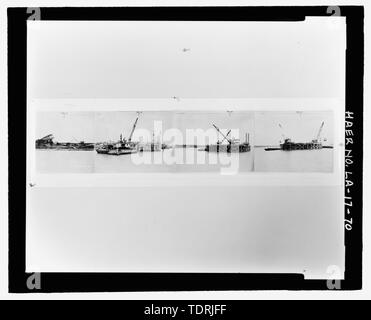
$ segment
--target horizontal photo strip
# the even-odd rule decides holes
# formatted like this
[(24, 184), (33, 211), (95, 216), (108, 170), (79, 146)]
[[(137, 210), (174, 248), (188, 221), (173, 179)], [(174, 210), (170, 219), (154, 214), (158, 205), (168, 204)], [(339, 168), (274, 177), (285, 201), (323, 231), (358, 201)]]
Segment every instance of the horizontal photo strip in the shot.
[(223, 174), (233, 174), (253, 172), (304, 172), (333, 173), (334, 161), (333, 149), (337, 147), (334, 143), (333, 112), (329, 111), (186, 111), (97, 111), (61, 112), (37, 111), (36, 116), (35, 165), (37, 173), (142, 173), (171, 172), (175, 173), (216, 172)]

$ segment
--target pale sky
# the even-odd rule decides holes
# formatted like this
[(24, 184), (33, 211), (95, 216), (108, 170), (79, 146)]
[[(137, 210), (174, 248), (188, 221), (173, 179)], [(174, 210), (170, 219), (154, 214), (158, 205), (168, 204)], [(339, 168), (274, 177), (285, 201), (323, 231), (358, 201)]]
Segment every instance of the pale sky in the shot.
[(52, 133), (56, 142), (78, 142), (76, 141), (94, 142), (94, 112), (37, 112), (36, 121), (36, 138), (38, 139)]
[[(111, 111), (106, 112), (38, 112), (36, 124), (37, 139), (52, 133), (58, 142), (79, 141), (94, 142), (117, 141), (122, 133), (123, 137), (128, 138), (134, 123), (137, 116), (137, 112), (131, 111)], [(184, 112), (158, 111), (149, 111), (140, 113), (136, 129), (133, 136), (133, 140), (137, 141), (140, 134), (138, 130), (143, 129), (148, 131), (151, 136), (155, 128), (155, 121), (161, 121), (162, 133), (169, 129), (178, 129), (186, 142), (186, 129), (199, 129), (206, 130), (210, 129), (212, 134), (216, 134), (216, 130), (212, 126), (214, 123), (225, 135), (230, 128), (234, 130), (229, 137), (239, 138), (244, 141), (246, 132), (250, 134), (250, 141), (253, 141), (253, 135), (254, 117), (252, 112), (236, 112), (230, 113), (218, 111), (212, 112)], [(211, 135), (211, 142), (216, 142), (215, 138)]]
[[(128, 111), (118, 112), (110, 111), (112, 112), (97, 112), (95, 120), (95, 136), (96, 142), (100, 142), (110, 140), (117, 141), (122, 133), (124, 138), (128, 138), (134, 123), (137, 116), (137, 112), (133, 111), (132, 112)], [(147, 129), (151, 135), (154, 130), (154, 121), (162, 121), (163, 130), (165, 130), (173, 127), (172, 118), (172, 112), (160, 112), (144, 112), (139, 115), (136, 130), (133, 136), (133, 141), (137, 140), (137, 137), (136, 133), (141, 129)]]
[[(218, 134), (213, 125), (214, 124), (226, 135), (229, 130), (233, 130), (227, 138), (240, 138), (241, 141), (245, 141), (245, 134), (250, 133), (250, 143), (253, 139), (254, 119), (254, 114), (251, 112), (230, 112), (232, 113), (218, 111), (210, 112), (205, 111), (203, 112), (176, 112), (176, 128), (179, 128), (182, 133), (185, 134), (187, 129), (194, 129), (211, 130), (208, 136), (210, 140), (209, 143), (216, 143), (219, 136), (219, 140), (224, 140), (222, 136)], [(188, 143), (192, 143), (195, 141), (188, 138), (192, 141), (188, 141)], [(214, 132), (217, 136), (213, 136)], [(200, 135), (196, 136), (200, 138)]]
[(80, 21), (28, 21), (28, 97), (44, 99), (69, 98), (169, 98), (174, 96), (188, 98), (344, 98), (345, 37), (344, 20), (324, 18), (308, 18), (303, 22), (222, 22)]
[[(323, 120), (325, 122), (321, 134), (321, 138), (327, 138), (327, 144), (332, 144), (334, 140), (334, 117), (333, 112), (319, 111), (315, 112), (257, 112), (255, 115), (255, 145), (278, 145), (283, 140), (282, 136), (283, 134), (286, 138), (290, 138), (295, 142), (309, 142), (316, 137)], [(279, 126), (281, 123), (282, 129)]]

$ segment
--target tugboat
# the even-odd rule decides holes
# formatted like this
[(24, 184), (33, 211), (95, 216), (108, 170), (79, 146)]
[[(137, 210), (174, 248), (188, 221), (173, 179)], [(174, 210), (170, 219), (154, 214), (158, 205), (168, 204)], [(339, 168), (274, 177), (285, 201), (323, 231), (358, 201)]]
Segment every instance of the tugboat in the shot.
[(120, 138), (118, 142), (114, 143), (107, 143), (101, 144), (97, 149), (96, 147), (96, 152), (99, 154), (116, 155), (120, 155), (136, 153), (137, 151), (137, 143), (131, 141), (134, 132), (139, 118), (139, 111), (138, 114), (133, 126), (130, 134), (127, 140), (120, 135)]
[(118, 142), (111, 146), (107, 153), (109, 155), (121, 155), (135, 153), (137, 152), (136, 144), (131, 142), (131, 138), (130, 136), (128, 140), (122, 138), (122, 135), (120, 135), (120, 139)]
[(97, 153), (100, 154), (108, 154), (109, 151), (113, 149), (113, 144), (108, 143), (105, 143), (97, 145), (96, 150)]

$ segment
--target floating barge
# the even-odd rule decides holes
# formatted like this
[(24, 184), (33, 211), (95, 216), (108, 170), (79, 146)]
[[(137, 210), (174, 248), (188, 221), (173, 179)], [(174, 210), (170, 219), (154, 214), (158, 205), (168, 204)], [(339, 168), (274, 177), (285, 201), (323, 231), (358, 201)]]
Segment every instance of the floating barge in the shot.
[(214, 145), (206, 145), (204, 151), (211, 152), (219, 152), (234, 153), (238, 153), (249, 152), (251, 149), (249, 144), (242, 143), (242, 144), (238, 142), (234, 142), (230, 144), (222, 144), (218, 143)]
[(305, 150), (322, 149), (322, 143), (318, 142), (318, 140), (312, 140), (311, 142), (303, 143), (297, 142), (293, 142), (289, 139), (285, 139), (283, 143), (281, 144), (280, 145), (280, 149), (285, 151), (298, 150)]
[(36, 140), (35, 145), (36, 149), (49, 150), (64, 150), (69, 151), (67, 150), (74, 151), (89, 151), (94, 150), (94, 143), (87, 143), (83, 141), (77, 142), (54, 142), (54, 136), (50, 134), (42, 138)]
[[(249, 134), (246, 134), (246, 140), (244, 143), (240, 143), (240, 139), (228, 138), (228, 137), (231, 131), (230, 129), (226, 135), (225, 135), (221, 132), (219, 128), (214, 124), (213, 123), (214, 128), (223, 136), (223, 140), (219, 141), (215, 144), (206, 145), (204, 149), (203, 150), (207, 152), (213, 152), (236, 153), (250, 152), (251, 148), (249, 141)], [(226, 144), (222, 144), (225, 140), (229, 143)]]
[[(284, 139), (283, 143), (280, 143), (279, 147), (269, 147), (265, 148), (265, 151), (269, 151), (280, 150), (284, 151), (303, 150), (313, 150), (325, 148), (332, 148), (332, 146), (323, 146), (320, 137), (324, 124), (324, 122), (322, 122), (317, 135), (316, 138), (309, 142), (294, 142), (289, 138), (285, 138), (283, 135)], [(279, 125), (282, 130), (282, 127), (279, 123)]]

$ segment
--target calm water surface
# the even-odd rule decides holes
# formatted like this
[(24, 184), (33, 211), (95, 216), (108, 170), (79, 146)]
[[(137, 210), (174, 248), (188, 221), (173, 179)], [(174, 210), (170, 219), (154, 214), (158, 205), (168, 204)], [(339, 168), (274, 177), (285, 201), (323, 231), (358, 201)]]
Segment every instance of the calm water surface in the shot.
[(302, 150), (284, 151), (279, 150), (271, 151), (265, 151), (263, 147), (255, 147), (255, 158), (254, 163), (255, 171), (266, 172), (333, 172), (333, 149)]
[(191, 148), (184, 148), (168, 149), (156, 152), (145, 152), (119, 156), (98, 154), (94, 151), (36, 150), (36, 167), (38, 172), (43, 173), (98, 173), (163, 172), (218, 172), (222, 169), (229, 173), (254, 171), (259, 172), (333, 172), (333, 149), (282, 151), (265, 151), (263, 147), (258, 147), (246, 153), (210, 153)]
[(75, 151), (53, 150), (36, 150), (36, 163), (37, 171), (41, 173), (99, 173), (162, 172), (217, 172), (222, 169), (231, 172), (245, 172), (252, 171), (254, 158), (253, 151), (242, 153), (211, 153), (191, 148), (176, 148), (153, 152), (146, 152), (116, 156), (112, 155), (98, 154), (94, 151)]

